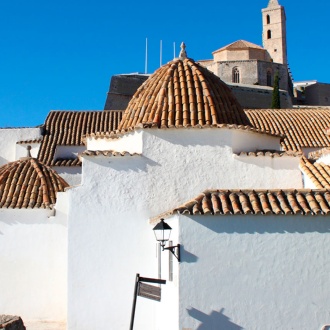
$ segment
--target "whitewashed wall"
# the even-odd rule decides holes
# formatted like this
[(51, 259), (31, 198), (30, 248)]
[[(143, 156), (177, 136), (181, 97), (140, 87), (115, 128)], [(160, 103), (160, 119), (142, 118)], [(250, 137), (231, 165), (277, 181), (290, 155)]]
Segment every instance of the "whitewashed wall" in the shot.
[(82, 173), (82, 167), (80, 166), (52, 166), (51, 168), (57, 172), (70, 186), (75, 186), (80, 184), (82, 176), (81, 171)]
[(41, 137), (40, 132), (40, 128), (13, 128), (11, 129), (0, 129), (0, 148), (1, 152), (0, 159), (0, 166), (12, 161), (16, 161), (16, 142), (21, 141), (28, 140), (37, 139)]
[(41, 143), (28, 143), (30, 144), (25, 143), (23, 144), (16, 144), (16, 151), (15, 160), (17, 160), (21, 158), (22, 157), (27, 157), (28, 152), (27, 151), (27, 147), (30, 146), (31, 148), (30, 153), (33, 158), (37, 158)]
[(180, 265), (180, 318), (179, 329), (319, 329), (330, 321), (330, 293), (328, 289), (330, 284), (329, 274), (330, 270), (329, 256), (330, 252), (330, 223), (328, 217), (319, 216), (179, 216), (179, 242), (183, 245), (182, 258)]
[[(235, 159), (231, 147), (234, 139), (238, 144), (234, 130), (220, 129), (181, 129), (157, 130), (152, 129), (143, 131), (136, 131), (123, 138), (129, 140), (130, 151), (140, 147), (142, 140), (142, 156), (85, 157), (83, 161), (83, 172), (82, 185), (69, 190), (69, 267), (68, 330), (83, 330), (93, 328), (96, 319), (100, 328), (108, 328), (110, 323), (113, 329), (128, 329), (135, 274), (148, 277), (157, 277), (157, 259), (155, 255), (155, 240), (148, 219), (182, 203), (208, 189), (254, 188), (279, 188), (302, 187), (302, 182), (299, 169), (289, 162), (275, 168), (259, 166)], [(155, 317), (158, 303), (140, 299), (137, 311), (136, 330), (156, 329), (157, 323)], [(108, 149), (115, 150), (116, 145), (120, 145), (120, 151), (126, 150), (119, 140), (110, 140), (101, 139), (92, 141), (94, 150)], [(245, 132), (253, 151), (256, 143), (266, 149), (269, 145), (274, 146), (274, 138), (270, 144), (267, 136), (264, 144), (251, 138), (262, 139), (266, 136)], [(240, 132), (241, 145), (244, 146), (244, 136)], [(99, 146), (96, 141), (101, 141)]]
[(66, 321), (67, 313), (67, 224), (65, 195), (58, 203), (55, 218), (52, 211), (43, 209), (0, 209), (0, 310), (2, 314), (20, 315), (22, 319), (28, 321), (33, 320)]

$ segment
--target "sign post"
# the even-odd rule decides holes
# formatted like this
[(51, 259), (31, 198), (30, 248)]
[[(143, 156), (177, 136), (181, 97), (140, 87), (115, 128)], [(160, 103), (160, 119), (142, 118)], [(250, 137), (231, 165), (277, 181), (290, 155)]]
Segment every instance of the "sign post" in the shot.
[(134, 293), (133, 300), (131, 318), (130, 326), (129, 330), (133, 330), (136, 306), (137, 296), (145, 297), (145, 298), (153, 300), (160, 301), (161, 299), (161, 289), (162, 288), (147, 284), (144, 283), (166, 284), (166, 280), (149, 278), (142, 277), (141, 278), (139, 274), (136, 274)]

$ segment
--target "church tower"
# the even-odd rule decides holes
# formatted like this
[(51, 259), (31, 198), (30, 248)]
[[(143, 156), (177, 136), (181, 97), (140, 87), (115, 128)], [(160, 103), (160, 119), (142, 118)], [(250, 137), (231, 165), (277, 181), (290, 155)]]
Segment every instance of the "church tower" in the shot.
[(285, 11), (283, 6), (279, 5), (278, 0), (270, 0), (266, 9), (262, 9), (263, 31), (263, 46), (268, 52), (270, 56), (275, 63), (287, 64), (287, 54), (286, 31), (286, 18)]

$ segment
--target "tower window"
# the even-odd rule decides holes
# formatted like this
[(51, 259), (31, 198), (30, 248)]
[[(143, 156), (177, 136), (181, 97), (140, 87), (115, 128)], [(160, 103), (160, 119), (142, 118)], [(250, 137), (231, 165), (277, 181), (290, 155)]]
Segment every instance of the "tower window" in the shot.
[(238, 67), (234, 67), (232, 73), (232, 82), (235, 83), (240, 83), (240, 73)]
[(267, 24), (270, 24), (270, 16), (268, 15), (266, 16)]
[(272, 34), (270, 29), (269, 31), (268, 29), (267, 34), (267, 39), (271, 39), (271, 34)]
[(267, 86), (270, 86), (271, 88), (272, 84), (272, 73), (270, 69), (268, 70), (267, 71)]

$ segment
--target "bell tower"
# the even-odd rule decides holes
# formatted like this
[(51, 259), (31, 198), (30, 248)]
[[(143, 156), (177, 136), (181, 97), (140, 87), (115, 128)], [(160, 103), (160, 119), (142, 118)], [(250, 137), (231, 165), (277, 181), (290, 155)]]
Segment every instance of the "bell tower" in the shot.
[(275, 63), (287, 64), (287, 54), (286, 31), (286, 18), (285, 11), (283, 6), (279, 5), (278, 0), (269, 0), (268, 7), (262, 10), (263, 32), (263, 46), (268, 52), (270, 56)]

